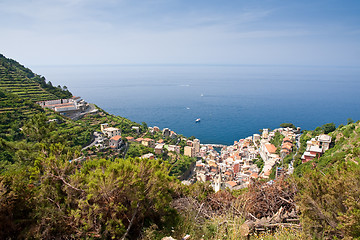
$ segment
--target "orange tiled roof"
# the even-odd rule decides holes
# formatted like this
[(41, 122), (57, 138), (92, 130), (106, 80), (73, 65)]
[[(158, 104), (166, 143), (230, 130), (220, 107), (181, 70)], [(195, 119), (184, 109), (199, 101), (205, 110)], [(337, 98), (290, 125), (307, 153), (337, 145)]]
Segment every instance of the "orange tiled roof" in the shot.
[(270, 170), (267, 171), (263, 174), (266, 176), (270, 176), (271, 172)]
[(283, 149), (291, 150), (292, 149), (292, 145), (287, 144), (283, 144), (282, 146), (282, 150)]
[(276, 151), (276, 147), (272, 144), (268, 143), (270, 144), (265, 144), (265, 146), (268, 152), (271, 153), (275, 153)]
[(258, 178), (258, 174), (254, 172), (255, 173), (253, 173), (249, 176), (253, 178)]
[(280, 151), (283, 152), (284, 152), (288, 154), (290, 151), (288, 149), (284, 148)]
[(111, 140), (119, 141), (117, 140), (121, 139), (121, 136), (119, 135), (117, 135), (111, 138)]
[(229, 184), (231, 187), (233, 187), (237, 185), (237, 183), (233, 181), (229, 181), (225, 183)]

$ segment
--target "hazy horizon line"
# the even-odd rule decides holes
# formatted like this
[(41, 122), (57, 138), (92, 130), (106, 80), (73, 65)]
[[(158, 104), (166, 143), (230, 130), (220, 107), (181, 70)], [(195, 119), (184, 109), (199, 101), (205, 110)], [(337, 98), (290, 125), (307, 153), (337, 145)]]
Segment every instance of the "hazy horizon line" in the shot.
[(124, 64), (118, 63), (120, 64), (29, 64), (29, 68), (34, 67), (105, 67), (105, 66), (109, 67), (114, 66), (112, 67), (121, 66), (128, 67), (135, 66), (133, 67), (139, 66), (148, 67), (157, 66), (161, 66), (165, 67), (170, 66), (184, 66), (189, 67), (194, 66), (192, 67), (203, 66), (212, 66), (217, 67), (215, 66), (221, 67), (219, 66), (228, 67), (241, 67), (239, 66), (246, 67), (312, 67), (310, 68), (319, 67), (323, 67), (346, 68), (360, 68), (360, 65), (315, 65), (293, 64), (224, 64), (218, 63), (220, 64), (213, 63), (215, 64), (188, 63), (190, 64), (174, 63), (175, 64), (167, 63), (162, 64), (160, 63), (155, 64), (149, 63), (131, 64)]

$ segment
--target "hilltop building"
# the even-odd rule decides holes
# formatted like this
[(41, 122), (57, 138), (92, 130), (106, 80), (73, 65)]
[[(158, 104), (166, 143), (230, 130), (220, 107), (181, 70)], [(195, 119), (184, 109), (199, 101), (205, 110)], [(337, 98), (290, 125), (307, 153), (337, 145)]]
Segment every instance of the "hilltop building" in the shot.
[(118, 135), (121, 136), (121, 130), (117, 128), (111, 127), (106, 127), (108, 128), (104, 128), (102, 132), (109, 138), (111, 138)]
[(162, 154), (163, 152), (163, 150), (164, 144), (157, 144), (154, 149), (156, 155), (157, 154)]
[(121, 145), (122, 144), (122, 140), (120, 135), (116, 135), (116, 136), (110, 138), (109, 142), (109, 146), (114, 149), (118, 149)]
[(154, 148), (155, 146), (155, 141), (154, 139), (146, 138), (144, 139), (142, 139), (141, 144), (147, 147)]
[(301, 159), (302, 159), (302, 163), (305, 163), (312, 160), (316, 157), (319, 158), (325, 151), (329, 149), (331, 141), (331, 136), (325, 134), (321, 134), (321, 135), (315, 137), (308, 141), (307, 142), (307, 146), (306, 150), (302, 156)]
[(35, 102), (43, 108), (48, 108), (53, 110), (65, 116), (75, 113), (79, 113), (84, 112), (88, 105), (84, 100), (79, 97), (72, 96), (74, 97), (67, 99), (59, 99), (55, 100), (43, 101)]
[(179, 154), (180, 154), (180, 146), (174, 145), (168, 145), (168, 151), (171, 152), (175, 152)]

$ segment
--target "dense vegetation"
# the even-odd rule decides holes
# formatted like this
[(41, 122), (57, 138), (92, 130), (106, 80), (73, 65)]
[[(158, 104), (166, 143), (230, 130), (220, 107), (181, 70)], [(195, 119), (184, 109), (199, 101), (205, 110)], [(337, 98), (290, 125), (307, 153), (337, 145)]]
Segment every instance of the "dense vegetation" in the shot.
[[(159, 226), (166, 225), (166, 216), (171, 216), (175, 214), (170, 207), (172, 187), (171, 188), (172, 179), (168, 174), (168, 166), (160, 161), (156, 160), (143, 160), (131, 158), (111, 161), (100, 159), (87, 162), (81, 167), (81, 171), (77, 170), (77, 165), (69, 163), (69, 159), (77, 157), (76, 153), (60, 144), (56, 144), (42, 150), (47, 154), (41, 154), (33, 164), (21, 164), (9, 165), (1, 176), (0, 181), (1, 210), (0, 217), (1, 229), (5, 230), (0, 233), (2, 240), (8, 237), (19, 238), (17, 237), (47, 239), (59, 236), (63, 238), (108, 238), (126, 235), (136, 236), (140, 231), (143, 225), (150, 223), (155, 223)], [(126, 230), (130, 228), (131, 232)]]
[(274, 145), (277, 149), (278, 153), (279, 152), (282, 142), (282, 141), (284, 138), (284, 137), (281, 133), (277, 132), (276, 131), (274, 136), (270, 141), (270, 143)]
[(44, 112), (41, 107), (31, 101), (20, 98), (16, 95), (7, 92), (0, 89), (0, 112), (1, 116), (0, 121), (0, 137), (4, 139), (10, 140), (14, 140), (19, 139), (21, 134), (19, 129), (24, 121), (33, 115), (39, 113)]
[(296, 129), (295, 125), (292, 123), (283, 123), (279, 125), (281, 126), (279, 127), (285, 128), (289, 127), (290, 128)]
[[(354, 123), (350, 122), (345, 126), (341, 125), (337, 129), (333, 129), (332, 124), (327, 124), (313, 132), (305, 132), (302, 138), (302, 142), (305, 142), (316, 134), (328, 132), (332, 139), (332, 148), (326, 151), (324, 155), (319, 158), (307, 163), (299, 165), (295, 170), (297, 177), (294, 178), (299, 188), (299, 193), (297, 197), (297, 202), (302, 213), (302, 219), (304, 226), (304, 231), (310, 235), (319, 238), (360, 238), (360, 206), (359, 202), (360, 190), (360, 122)], [(333, 131), (329, 133), (329, 125)]]

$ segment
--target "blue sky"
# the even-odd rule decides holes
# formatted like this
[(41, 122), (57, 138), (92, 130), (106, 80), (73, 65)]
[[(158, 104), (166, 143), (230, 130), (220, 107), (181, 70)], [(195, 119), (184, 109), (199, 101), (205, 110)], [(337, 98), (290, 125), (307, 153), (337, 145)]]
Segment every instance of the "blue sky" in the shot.
[(360, 66), (360, 0), (304, 0), (300, 1), (284, 0), (260, 0), (254, 1), (232, 0), (94, 0), (0, 0), (0, 53), (17, 60), (26, 65), (119, 64), (274, 64), (309, 65)]

